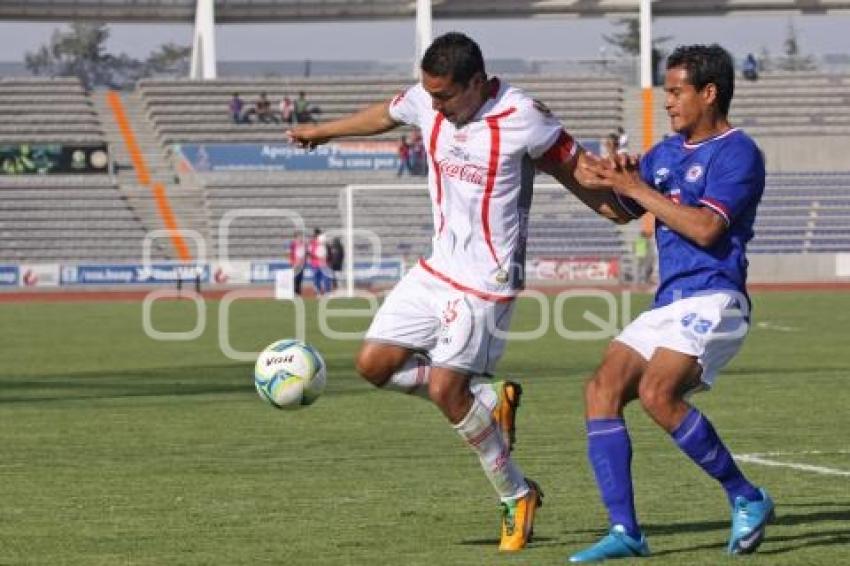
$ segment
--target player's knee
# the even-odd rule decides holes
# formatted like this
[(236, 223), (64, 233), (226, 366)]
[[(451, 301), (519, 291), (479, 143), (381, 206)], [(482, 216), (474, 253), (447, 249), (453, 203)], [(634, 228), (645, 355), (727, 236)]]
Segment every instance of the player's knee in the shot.
[(638, 393), (641, 404), (645, 411), (651, 415), (660, 415), (666, 412), (674, 403), (676, 399), (674, 392), (663, 384), (653, 380), (646, 380), (640, 384)]
[(355, 368), (360, 376), (374, 385), (380, 387), (392, 376), (392, 370), (386, 367), (378, 357), (371, 354), (368, 349), (364, 349), (359, 352), (355, 361)]
[(591, 378), (585, 383), (585, 399), (589, 406), (619, 406), (624, 400), (625, 393), (622, 380), (610, 373), (604, 365), (597, 370)]

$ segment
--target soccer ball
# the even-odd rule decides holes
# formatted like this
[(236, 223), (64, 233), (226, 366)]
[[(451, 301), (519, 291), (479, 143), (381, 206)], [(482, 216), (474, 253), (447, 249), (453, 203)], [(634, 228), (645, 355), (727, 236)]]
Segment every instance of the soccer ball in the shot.
[(326, 366), (320, 354), (312, 347), (304, 342), (292, 339), (286, 339), (272, 343), (260, 353), (255, 366), (254, 379), (256, 390), (261, 398), (278, 409), (295, 409), (314, 403), (326, 386)]

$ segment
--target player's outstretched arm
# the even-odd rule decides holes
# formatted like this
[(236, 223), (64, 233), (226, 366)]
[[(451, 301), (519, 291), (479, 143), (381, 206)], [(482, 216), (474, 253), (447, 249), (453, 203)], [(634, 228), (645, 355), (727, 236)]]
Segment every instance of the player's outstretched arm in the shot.
[(310, 148), (326, 143), (332, 139), (347, 136), (368, 136), (385, 132), (399, 125), (389, 114), (389, 102), (382, 102), (371, 106), (345, 117), (333, 121), (316, 124), (299, 125), (285, 133), (291, 142)]
[(609, 184), (597, 176), (589, 173), (586, 167), (582, 166), (590, 155), (583, 149), (579, 147), (576, 153), (569, 160), (559, 163), (546, 160), (538, 160), (535, 165), (542, 171), (551, 175), (583, 203), (600, 215), (618, 224), (624, 224), (636, 218), (621, 206)]

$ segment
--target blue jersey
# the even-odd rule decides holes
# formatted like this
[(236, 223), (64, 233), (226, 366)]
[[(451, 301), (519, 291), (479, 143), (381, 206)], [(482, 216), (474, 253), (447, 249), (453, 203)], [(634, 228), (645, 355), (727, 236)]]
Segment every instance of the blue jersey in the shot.
[(745, 255), (747, 242), (752, 238), (756, 211), (765, 187), (765, 171), (763, 155), (753, 140), (740, 130), (734, 129), (696, 144), (688, 144), (682, 135), (674, 135), (653, 147), (640, 161), (640, 174), (644, 181), (673, 201), (683, 205), (708, 207), (725, 221), (728, 228), (710, 248), (703, 248), (656, 220), (656, 241), (658, 249), (660, 280), (653, 307), (660, 307), (679, 299), (701, 292), (713, 290), (731, 290), (746, 295), (747, 260)]

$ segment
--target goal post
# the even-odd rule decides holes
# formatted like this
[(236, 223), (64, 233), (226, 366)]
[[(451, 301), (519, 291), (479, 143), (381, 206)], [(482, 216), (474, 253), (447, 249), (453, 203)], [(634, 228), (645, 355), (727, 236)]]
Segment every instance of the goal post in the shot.
[[(427, 185), (423, 183), (399, 184), (371, 184), (349, 185), (343, 188), (340, 195), (340, 207), (342, 215), (345, 246), (344, 274), (346, 297), (353, 297), (356, 293), (356, 281), (359, 275), (367, 278), (375, 274), (386, 261), (398, 260), (401, 266), (400, 276), (405, 269), (403, 256), (392, 249), (387, 249), (383, 236), (387, 235), (387, 225), (390, 219), (398, 222), (398, 209), (394, 214), (392, 206), (402, 200), (413, 202), (416, 209), (416, 220), (420, 225), (424, 221), (431, 222), (432, 215)], [(359, 250), (364, 240), (368, 243), (371, 253), (370, 258), (363, 257)], [(433, 228), (427, 231), (423, 229), (420, 239), (425, 236), (430, 241), (433, 232)], [(424, 254), (428, 251), (424, 248), (413, 252)], [(398, 195), (405, 195), (400, 200)]]

